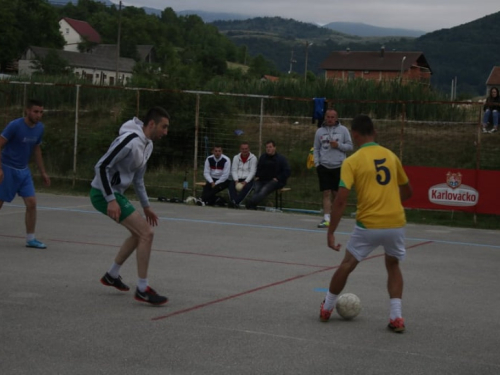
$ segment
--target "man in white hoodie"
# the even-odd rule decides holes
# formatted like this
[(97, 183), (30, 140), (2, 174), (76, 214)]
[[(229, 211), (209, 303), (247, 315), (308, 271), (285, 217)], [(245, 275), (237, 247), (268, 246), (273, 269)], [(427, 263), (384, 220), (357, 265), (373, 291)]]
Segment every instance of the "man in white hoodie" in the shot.
[(229, 194), (230, 198), (229, 207), (234, 208), (239, 208), (240, 203), (243, 201), (252, 189), (257, 166), (257, 159), (255, 155), (250, 152), (250, 148), (248, 142), (243, 142), (240, 146), (240, 153), (234, 156), (231, 166), (231, 172), (232, 180), (229, 185)]
[[(110, 269), (100, 280), (102, 284), (114, 287), (121, 291), (129, 291), (129, 287), (121, 281), (120, 268), (133, 252), (137, 250), (138, 281), (134, 299), (138, 301), (158, 305), (166, 303), (168, 298), (157, 294), (149, 285), (147, 276), (150, 254), (154, 235), (153, 226), (158, 225), (158, 216), (151, 210), (144, 182), (144, 178), (147, 162), (153, 150), (153, 142), (167, 135), (170, 117), (167, 111), (160, 107), (154, 107), (147, 112), (144, 122), (135, 117), (122, 125), (119, 131), (119, 135), (113, 142), (106, 153), (95, 165), (95, 177), (92, 182), (90, 196), (92, 204), (96, 209), (122, 225), (129, 230), (131, 234), (122, 245)], [(133, 206), (123, 194), (132, 183), (144, 212), (145, 218), (138, 213)]]

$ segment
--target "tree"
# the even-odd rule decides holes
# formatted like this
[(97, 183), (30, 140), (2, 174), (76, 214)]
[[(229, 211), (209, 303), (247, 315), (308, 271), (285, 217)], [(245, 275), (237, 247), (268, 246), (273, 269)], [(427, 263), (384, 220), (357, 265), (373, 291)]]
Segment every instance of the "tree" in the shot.
[(32, 62), (32, 68), (44, 74), (51, 75), (64, 75), (70, 72), (69, 62), (60, 56), (57, 50), (50, 50), (45, 57), (40, 58)]
[(59, 30), (58, 17), (56, 9), (44, 0), (0, 0), (0, 71), (4, 70), (11, 61), (19, 59), (21, 55), (30, 45), (54, 48), (62, 48), (65, 42)]

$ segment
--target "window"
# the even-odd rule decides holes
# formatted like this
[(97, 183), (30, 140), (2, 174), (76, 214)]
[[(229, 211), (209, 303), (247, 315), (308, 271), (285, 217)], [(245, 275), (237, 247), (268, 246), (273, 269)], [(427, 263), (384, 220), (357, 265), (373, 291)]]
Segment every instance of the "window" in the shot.
[(355, 77), (355, 72), (353, 71), (349, 71), (348, 74), (348, 80), (353, 80)]
[(69, 28), (66, 28), (66, 34), (69, 34)]

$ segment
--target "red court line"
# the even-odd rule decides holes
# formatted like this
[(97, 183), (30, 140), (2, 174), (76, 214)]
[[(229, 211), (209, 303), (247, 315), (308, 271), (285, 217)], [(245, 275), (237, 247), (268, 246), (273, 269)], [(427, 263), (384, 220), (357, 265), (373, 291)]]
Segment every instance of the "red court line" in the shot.
[[(239, 297), (245, 295), (249, 294), (293, 281), (327, 271), (336, 269), (340, 265), (328, 267), (305, 274), (295, 276), (290, 278), (265, 285), (252, 289), (205, 303), (193, 306), (192, 307), (176, 311), (166, 315), (155, 317), (150, 320), (155, 321), (161, 320), (196, 310), (215, 304)], [(414, 248), (426, 245), (435, 242), (433, 241), (428, 241), (420, 243), (407, 247), (406, 249)], [(365, 258), (364, 261), (384, 256), (386, 254), (378, 254)]]
[[(269, 260), (254, 258), (240, 257), (225, 255), (221, 255), (181, 251), (172, 250), (156, 249), (153, 248), (152, 251), (185, 255), (189, 255), (206, 257), (248, 261), (266, 263), (308, 267), (317, 268), (324, 268), (324, 265), (319, 265), (290, 262)], [(47, 241), (63, 243), (69, 243), (82, 245), (97, 246), (111, 247), (118, 248), (122, 245), (116, 245), (100, 243), (91, 242), (73, 241), (68, 240), (48, 239)], [(23, 236), (0, 235), (0, 237), (17, 238), (26, 238)]]

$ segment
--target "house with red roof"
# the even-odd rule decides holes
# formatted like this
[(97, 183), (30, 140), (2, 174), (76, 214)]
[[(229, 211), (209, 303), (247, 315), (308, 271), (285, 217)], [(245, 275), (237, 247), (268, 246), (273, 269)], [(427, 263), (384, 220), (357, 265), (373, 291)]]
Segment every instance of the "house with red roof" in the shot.
[(489, 95), (490, 89), (494, 87), (499, 88), (500, 90), (500, 66), (494, 66), (491, 71), (486, 82), (486, 95)]
[(383, 46), (380, 51), (351, 51), (348, 49), (345, 51), (334, 51), (321, 63), (321, 67), (325, 72), (325, 78), (329, 79), (346, 81), (354, 79), (377, 80), (375, 81), (390, 80), (401, 80), (402, 83), (411, 81), (415, 81), (420, 83), (429, 85), (432, 72), (431, 68), (422, 52), (400, 51), (386, 51)]
[(64, 47), (64, 51), (79, 52), (78, 46), (82, 43), (88, 42), (88, 43), (96, 45), (101, 43), (101, 38), (98, 32), (87, 22), (64, 17), (59, 21), (60, 31), (66, 41), (66, 45)]

